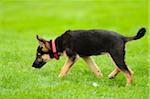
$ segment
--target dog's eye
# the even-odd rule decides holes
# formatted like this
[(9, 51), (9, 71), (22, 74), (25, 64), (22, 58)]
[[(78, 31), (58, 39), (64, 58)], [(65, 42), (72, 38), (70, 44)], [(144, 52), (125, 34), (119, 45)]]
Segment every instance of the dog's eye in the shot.
[(42, 55), (40, 54), (42, 53), (37, 53), (38, 56)]

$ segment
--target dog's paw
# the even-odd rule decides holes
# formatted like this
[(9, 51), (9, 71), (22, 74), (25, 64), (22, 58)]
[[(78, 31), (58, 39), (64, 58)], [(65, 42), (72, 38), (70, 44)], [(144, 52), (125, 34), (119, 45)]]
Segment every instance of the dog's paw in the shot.
[(64, 74), (59, 74), (58, 77), (60, 78), (62, 78), (66, 75)]
[(129, 85), (128, 83), (124, 86), (127, 87), (131, 87), (132, 84), (130, 83)]
[(59, 74), (58, 77), (60, 78), (64, 77), (63, 76)]
[(97, 75), (98, 78), (102, 78), (103, 76), (103, 74), (101, 73)]
[(109, 79), (113, 79), (115, 77), (112, 76), (110, 77), (109, 78)]
[(115, 76), (111, 74), (109, 75), (108, 76), (109, 79), (113, 79)]

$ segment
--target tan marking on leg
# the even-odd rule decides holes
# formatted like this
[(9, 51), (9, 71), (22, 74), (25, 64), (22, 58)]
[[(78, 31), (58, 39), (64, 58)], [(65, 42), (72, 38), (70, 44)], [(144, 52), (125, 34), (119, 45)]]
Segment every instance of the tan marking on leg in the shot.
[[(131, 85), (132, 81), (132, 76), (133, 72), (128, 66), (129, 71), (124, 71), (126, 72), (122, 71), (125, 73), (125, 76), (127, 80), (127, 82), (126, 86), (127, 86)], [(112, 58), (111, 58), (116, 67), (118, 67), (115, 63)], [(121, 71), (119, 68), (117, 69), (120, 71)], [(108, 55), (110, 56), (109, 53)]]
[(76, 58), (73, 62), (71, 58), (69, 58), (66, 62), (62, 68), (60, 73), (59, 76), (60, 77), (62, 77), (66, 75), (70, 69), (71, 67), (75, 62), (78, 58)]
[[(131, 85), (132, 81), (132, 76), (133, 72), (128, 66), (129, 71), (127, 72), (122, 71), (125, 73), (126, 80), (127, 78), (127, 82), (126, 86)], [(108, 54), (110, 57), (113, 63), (116, 67), (116, 69), (117, 67), (119, 71), (121, 71), (113, 60), (110, 55), (111, 54)], [(118, 71), (118, 73), (119, 73), (119, 72)]]
[(120, 71), (117, 67), (109, 74), (108, 78), (109, 76), (109, 79), (111, 79), (115, 77)]
[(132, 75), (133, 74), (135, 73), (131, 70), (132, 69), (128, 67), (128, 68)]
[(126, 75), (127, 82), (126, 86), (127, 86), (131, 85), (132, 81), (132, 74), (128, 72), (125, 72), (125, 77)]
[(97, 65), (91, 57), (82, 57), (83, 59), (89, 66), (96, 75), (98, 77), (102, 77), (103, 76), (100, 70)]
[(107, 54), (116, 68), (113, 70), (115, 71), (113, 71), (108, 75), (109, 79), (112, 79), (113, 78), (121, 71), (116, 64), (109, 53)]

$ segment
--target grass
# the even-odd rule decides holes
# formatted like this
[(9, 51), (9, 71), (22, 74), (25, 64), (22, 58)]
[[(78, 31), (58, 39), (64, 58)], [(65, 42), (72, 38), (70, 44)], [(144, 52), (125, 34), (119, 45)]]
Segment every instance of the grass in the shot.
[[(135, 35), (139, 28), (144, 27), (148, 28), (148, 0), (122, 0), (124, 1), (116, 0), (80, 0), (82, 1), (74, 0), (61, 0), (63, 1), (47, 0), (1, 0), (0, 3), (0, 60), (0, 99), (22, 98), (24, 99), (28, 98), (39, 99), (43, 98), (54, 99), (122, 99), (149, 99), (149, 72), (148, 67), (149, 69), (148, 59), (149, 61), (148, 52), (148, 31), (145, 37), (140, 40), (131, 42), (127, 44), (126, 55), (126, 61), (128, 65), (134, 72), (134, 81), (131, 87), (124, 87), (126, 82), (124, 75), (121, 72), (114, 80), (109, 80), (107, 76), (114, 68), (114, 67), (109, 58), (105, 55), (101, 55), (97, 57), (93, 56), (103, 73), (104, 77), (101, 79), (96, 78), (87, 67), (83, 60), (79, 60), (74, 66), (69, 74), (64, 78), (58, 78), (58, 75), (66, 57), (62, 57), (58, 62), (54, 60), (46, 64), (42, 69), (38, 70), (33, 69), (31, 65), (35, 58), (35, 50), (38, 44), (35, 38), (35, 35), (38, 34), (48, 39), (56, 37), (61, 34), (68, 29), (91, 29), (95, 28), (102, 29), (107, 29), (119, 32), (119, 33), (124, 35), (129, 36)], [(91, 84), (96, 83), (99, 85), (95, 87)]]

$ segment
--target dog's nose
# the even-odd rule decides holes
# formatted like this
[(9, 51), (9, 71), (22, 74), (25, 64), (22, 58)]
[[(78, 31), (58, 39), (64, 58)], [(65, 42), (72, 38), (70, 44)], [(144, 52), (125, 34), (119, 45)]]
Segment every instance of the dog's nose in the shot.
[(36, 68), (40, 68), (47, 63), (45, 62), (37, 62), (35, 61), (32, 65), (32, 67)]
[(37, 68), (41, 68), (41, 67), (38, 63), (34, 62), (32, 65), (32, 67)]
[(36, 67), (36, 63), (34, 62), (32, 65), (32, 67)]

